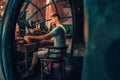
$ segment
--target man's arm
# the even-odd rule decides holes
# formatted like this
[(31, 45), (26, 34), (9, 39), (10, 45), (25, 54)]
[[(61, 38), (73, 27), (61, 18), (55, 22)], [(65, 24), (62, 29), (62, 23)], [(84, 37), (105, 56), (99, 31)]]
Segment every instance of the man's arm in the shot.
[(48, 46), (53, 46), (54, 44), (54, 40), (50, 40), (52, 39), (48, 40), (44, 40), (40, 41), (40, 45), (41, 47)]
[(30, 39), (35, 39), (42, 40), (49, 39), (54, 36), (50, 33), (47, 34), (39, 36), (24, 36), (24, 40), (27, 40), (25, 41), (30, 42)]
[(39, 36), (34, 36), (30, 38), (36, 39), (43, 40), (49, 39), (54, 36), (50, 33), (47, 34)]

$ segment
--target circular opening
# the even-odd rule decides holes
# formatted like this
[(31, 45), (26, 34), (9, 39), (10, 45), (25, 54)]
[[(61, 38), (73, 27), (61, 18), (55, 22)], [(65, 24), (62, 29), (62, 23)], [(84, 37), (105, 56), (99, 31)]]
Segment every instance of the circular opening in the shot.
[[(10, 67), (9, 66), (11, 72), (13, 70), (17, 79), (21, 79), (22, 77), (20, 76), (24, 71), (30, 67), (31, 59), (33, 55), (32, 54), (37, 51), (35, 49), (39, 47), (35, 45), (30, 45), (36, 43), (36, 41), (32, 41), (34, 42), (30, 44), (26, 43), (27, 42), (23, 40), (24, 36), (29, 35), (36, 36), (40, 35), (44, 35), (48, 33), (53, 29), (53, 24), (51, 27), (51, 21), (50, 23), (51, 18), (51, 14), (58, 13), (60, 14), (62, 20), (61, 23), (64, 27), (66, 31), (66, 42), (68, 45), (67, 56), (71, 55), (71, 51), (72, 35), (72, 30), (73, 26), (72, 21), (72, 14), (70, 5), (68, 0), (64, 1), (60, 0), (33, 0), (25, 0), (27, 1), (22, 0), (20, 1), (15, 1), (13, 2), (9, 1), (5, 12), (5, 16), (3, 17), (3, 21), (4, 21), (2, 25), (3, 26), (1, 30), (2, 30), (2, 40), (1, 38), (2, 45), (1, 43), (2, 50), (1, 50), (3, 54), (2, 55), (2, 59), (4, 64), (5, 62), (5, 66), (3, 63), (4, 72), (5, 72), (6, 79), (13, 78), (14, 78), (8, 68), (9, 63), (12, 63)], [(40, 47), (43, 47), (49, 44), (44, 42), (42, 46), (41, 44)], [(9, 62), (4, 61), (7, 59), (10, 59)], [(4, 53), (7, 54), (9, 55), (7, 56), (5, 56)]]
[[(8, 1), (5, 12), (5, 16), (3, 17), (3, 21), (2, 26), (5, 26), (1, 28), (1, 49), (2, 55), (1, 53), (2, 58), (2, 62), (5, 64), (2, 64), (3, 72), (5, 76), (6, 80), (12, 79), (14, 78), (18, 80), (22, 78), (22, 74), (31, 66), (31, 61), (33, 56), (34, 55), (32, 54), (38, 50), (38, 46), (36, 46), (36, 40), (33, 40), (33, 45), (29, 44), (25, 41), (23, 39), (24, 36), (29, 35), (35, 36), (42, 35), (49, 33), (52, 29), (50, 21), (51, 19), (51, 14), (55, 13), (59, 13), (62, 19), (62, 23), (61, 23), (64, 27), (66, 31), (66, 43), (68, 44), (68, 48), (66, 56), (66, 58), (70, 59), (73, 54), (73, 51), (72, 49), (73, 45), (72, 43), (77, 41), (77, 43), (79, 39), (76, 39), (77, 36), (73, 36), (73, 32), (78, 33), (79, 31), (78, 29), (77, 32), (74, 30), (73, 29), (76, 22), (73, 23), (73, 18), (75, 15), (75, 12), (74, 14), (72, 14), (74, 10), (72, 12), (71, 7), (69, 0), (33, 0), (22, 0), (18, 1), (12, 0), (10, 1)], [(75, 53), (79, 53), (79, 49), (76, 47), (80, 44), (77, 44), (74, 49), (76, 48), (76, 50), (74, 50)], [(41, 45), (39, 46), (44, 46), (48, 45), (48, 43), (46, 44)], [(78, 13), (76, 13), (76, 14), (79, 14), (79, 7), (78, 9)], [(77, 40), (73, 40), (73, 37), (75, 39)], [(9, 59), (9, 61), (5, 61), (8, 59)], [(14, 72), (15, 78), (13, 75)], [(6, 55), (7, 53), (7, 57)], [(76, 28), (77, 30), (77, 27)], [(37, 50), (36, 49), (37, 47)]]

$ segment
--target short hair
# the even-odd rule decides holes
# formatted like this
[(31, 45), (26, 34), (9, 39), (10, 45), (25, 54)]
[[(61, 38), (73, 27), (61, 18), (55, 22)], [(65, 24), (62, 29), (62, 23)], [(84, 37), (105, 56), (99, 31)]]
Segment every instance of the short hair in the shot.
[(57, 13), (54, 14), (50, 17), (57, 17), (60, 21), (61, 18), (59, 14)]

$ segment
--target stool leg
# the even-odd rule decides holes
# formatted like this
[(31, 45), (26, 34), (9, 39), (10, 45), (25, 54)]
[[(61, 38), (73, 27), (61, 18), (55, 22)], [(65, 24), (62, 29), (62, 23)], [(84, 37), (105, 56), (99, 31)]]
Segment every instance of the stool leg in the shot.
[(20, 75), (22, 73), (20, 68), (17, 64), (17, 69)]
[(62, 71), (62, 62), (60, 62), (59, 65), (59, 80), (62, 80), (62, 74), (63, 76)]
[(49, 72), (54, 73), (54, 66), (53, 68), (54, 64), (52, 62), (50, 67), (52, 67), (50, 69), (52, 70)]
[(43, 79), (43, 68), (44, 66), (42, 60), (41, 62), (41, 79)]
[(62, 73), (63, 78), (65, 75), (65, 61), (63, 61), (62, 64), (63, 65), (62, 68), (63, 68)]
[(50, 67), (50, 71), (52, 79), (55, 80), (55, 74), (54, 71), (55, 73), (54, 68), (54, 63), (51, 62)]

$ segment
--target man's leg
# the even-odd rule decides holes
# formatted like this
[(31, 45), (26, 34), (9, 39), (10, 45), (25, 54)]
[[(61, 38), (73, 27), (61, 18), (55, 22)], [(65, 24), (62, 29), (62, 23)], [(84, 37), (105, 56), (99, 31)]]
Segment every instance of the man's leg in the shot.
[(38, 58), (38, 51), (34, 53), (33, 52), (33, 56), (31, 66), (28, 71), (24, 72), (26, 73), (23, 73), (22, 77), (25, 78), (23, 77), (27, 77), (33, 74), (34, 73), (33, 70), (34, 67), (37, 62)]
[(38, 51), (33, 54), (33, 56), (31, 66), (29, 70), (32, 71), (30, 70), (34, 70), (33, 69), (36, 64), (38, 60), (38, 58), (42, 57), (46, 54), (48, 50), (46, 49), (40, 49), (43, 51)]
[(24, 73), (22, 77), (27, 77), (33, 74), (33, 69), (35, 66), (37, 62), (39, 57), (43, 57), (47, 52), (47, 49), (41, 49), (45, 51), (38, 51), (34, 53), (33, 52), (33, 56), (31, 66), (28, 71)]
[(31, 71), (32, 71), (37, 62), (38, 58), (38, 52), (35, 52), (33, 55), (31, 66), (29, 69)]

